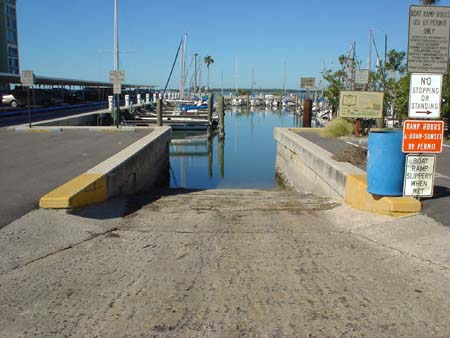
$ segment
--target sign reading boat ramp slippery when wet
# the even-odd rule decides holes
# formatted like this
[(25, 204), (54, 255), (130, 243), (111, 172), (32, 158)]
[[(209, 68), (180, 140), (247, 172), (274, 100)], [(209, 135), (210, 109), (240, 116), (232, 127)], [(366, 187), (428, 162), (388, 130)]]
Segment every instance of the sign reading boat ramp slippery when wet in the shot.
[(429, 197), (433, 196), (434, 179), (435, 169), (435, 155), (413, 155), (411, 154), (406, 156), (404, 182), (404, 189), (403, 194), (404, 196), (421, 197)]
[(411, 118), (439, 118), (440, 116), (441, 100), (442, 74), (411, 74), (408, 116)]
[(340, 91), (339, 117), (356, 118), (368, 118), (372, 119), (377, 118), (381, 118), (382, 116), (383, 99), (384, 95), (383, 92), (374, 92), (352, 91)]
[(409, 29), (408, 50), (407, 71), (413, 73), (434, 73), (443, 74), (447, 73), (448, 65), (449, 35), (450, 37), (450, 7), (428, 6), (411, 6), (409, 16)]

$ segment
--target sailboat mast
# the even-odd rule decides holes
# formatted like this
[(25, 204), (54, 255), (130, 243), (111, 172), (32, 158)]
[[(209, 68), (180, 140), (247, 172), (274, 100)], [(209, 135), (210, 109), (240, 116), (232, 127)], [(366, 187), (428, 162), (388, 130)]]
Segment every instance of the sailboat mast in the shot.
[(236, 94), (238, 94), (238, 75), (239, 77), (238, 72), (238, 58), (236, 55), (236, 63), (235, 68), (236, 66), (235, 81), (235, 86)]
[(252, 94), (254, 94), (254, 70), (252, 67)]
[(186, 54), (187, 34), (185, 34), (182, 46), (180, 64), (180, 99), (184, 99), (185, 78), (185, 74)]
[(118, 35), (118, 0), (114, 0), (114, 70), (119, 70), (119, 54)]

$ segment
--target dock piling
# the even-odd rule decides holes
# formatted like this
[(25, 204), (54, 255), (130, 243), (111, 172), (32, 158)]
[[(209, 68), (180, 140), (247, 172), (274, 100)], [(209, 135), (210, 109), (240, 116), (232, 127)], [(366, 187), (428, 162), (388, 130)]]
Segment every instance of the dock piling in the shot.
[(218, 106), (219, 121), (218, 125), (219, 139), (223, 139), (225, 137), (224, 124), (224, 108), (225, 110), (224, 97), (222, 96), (219, 97)]
[(157, 126), (161, 126), (163, 125), (162, 118), (162, 111), (163, 113), (162, 104), (162, 100), (163, 99), (159, 98), (157, 100)]
[(208, 97), (208, 122), (210, 126), (212, 122), (213, 106), (213, 95), (211, 92)]
[(304, 99), (303, 109), (302, 122), (302, 127), (305, 128), (309, 128), (311, 127), (312, 113), (312, 100), (310, 99)]

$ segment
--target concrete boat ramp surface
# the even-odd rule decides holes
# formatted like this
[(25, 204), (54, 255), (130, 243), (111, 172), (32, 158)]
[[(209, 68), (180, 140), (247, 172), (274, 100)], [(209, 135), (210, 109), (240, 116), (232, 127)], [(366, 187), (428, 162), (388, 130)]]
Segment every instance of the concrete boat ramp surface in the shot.
[(61, 210), (35, 210), (0, 230), (0, 337), (448, 337), (450, 333), (450, 298), (448, 294), (450, 260), (449, 229), (423, 215), (396, 218), (357, 211), (334, 200), (287, 190), (222, 190), (162, 192), (161, 196), (138, 195), (130, 199), (116, 199), (69, 213)]
[[(96, 183), (80, 190), (87, 203), (98, 187), (108, 191), (132, 191), (143, 176), (168, 170), (161, 159), (168, 160), (169, 129), (156, 131), (154, 140), (148, 132), (101, 133), (91, 130), (59, 129), (54, 134), (50, 126), (43, 134), (1, 132), (3, 158), (12, 159), (1, 163), (3, 192), (7, 199), (3, 202), (0, 227), (0, 337), (325, 337), (450, 337), (450, 295), (450, 228), (423, 214), (404, 213), (399, 217), (369, 213), (350, 208), (341, 198), (319, 196), (317, 187), (300, 193), (290, 188), (275, 190), (162, 190), (114, 198), (82, 208), (65, 210), (39, 209), (28, 212), (39, 197), (60, 184), (95, 165), (105, 171), (103, 185)], [(23, 209), (8, 221), (12, 200), (30, 209)], [(304, 163), (301, 158), (285, 148), (284, 152), (296, 164)], [(122, 177), (120, 167), (134, 174)], [(31, 191), (37, 195), (20, 194), (14, 191)], [(301, 176), (305, 182), (312, 177)]]

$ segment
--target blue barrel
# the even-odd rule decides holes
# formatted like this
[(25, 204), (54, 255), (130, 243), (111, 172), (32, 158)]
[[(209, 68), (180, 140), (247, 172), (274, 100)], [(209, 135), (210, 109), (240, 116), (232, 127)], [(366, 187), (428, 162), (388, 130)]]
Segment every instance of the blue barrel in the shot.
[(403, 185), (406, 155), (402, 151), (402, 131), (374, 131), (369, 133), (368, 144), (367, 177), (367, 191), (372, 194), (390, 196), (401, 196), (403, 193)]

